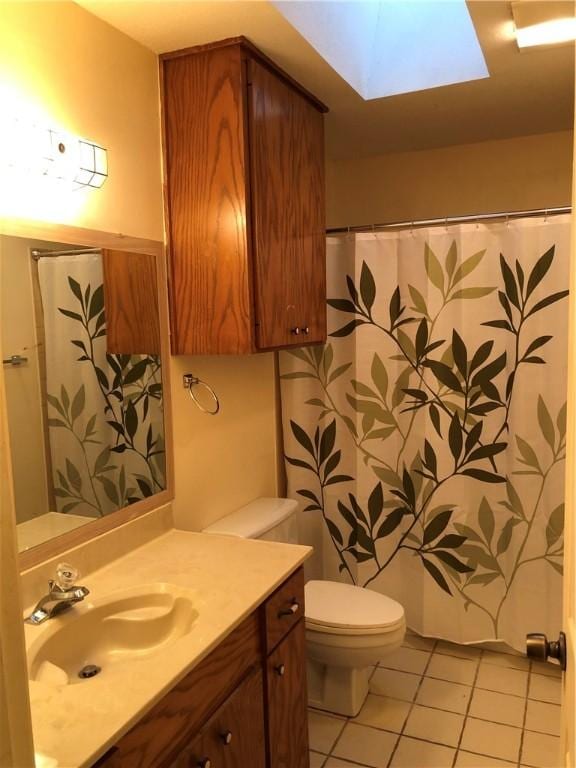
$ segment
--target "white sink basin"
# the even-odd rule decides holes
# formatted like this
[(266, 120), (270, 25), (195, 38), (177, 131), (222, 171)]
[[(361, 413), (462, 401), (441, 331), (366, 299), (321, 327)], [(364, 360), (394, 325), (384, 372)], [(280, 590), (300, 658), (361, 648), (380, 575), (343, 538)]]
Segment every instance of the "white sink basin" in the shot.
[[(28, 654), (29, 679), (56, 685), (83, 683), (101, 676), (113, 674), (118, 665), (131, 663), (161, 652), (178, 639), (190, 632), (198, 615), (188, 591), (166, 583), (159, 583), (115, 592), (105, 597), (92, 601), (88, 598), (65, 613), (33, 629), (41, 632), (31, 645)], [(94, 674), (90, 677), (78, 676), (82, 670)]]

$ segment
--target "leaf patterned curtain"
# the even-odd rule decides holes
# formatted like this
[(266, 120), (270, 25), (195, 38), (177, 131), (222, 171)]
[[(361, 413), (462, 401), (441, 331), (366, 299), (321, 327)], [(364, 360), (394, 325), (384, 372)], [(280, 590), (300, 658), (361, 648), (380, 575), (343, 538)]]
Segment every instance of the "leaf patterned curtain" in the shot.
[(466, 224), (328, 238), (327, 248), (329, 340), (325, 347), (308, 347), (281, 354), (283, 422), (289, 495), (301, 502), (301, 538), (316, 547), (315, 575), (350, 581), (383, 592), (404, 604), (409, 626), (420, 633), (463, 643), (497, 639), (523, 651), (526, 631), (544, 631), (555, 636), (560, 629), (563, 534), (568, 285), (570, 216), (482, 224)]
[(84, 254), (41, 259), (38, 266), (45, 339), (47, 406), (53, 490), (57, 512), (98, 517), (151, 495), (165, 487), (165, 455), (160, 358), (152, 355), (107, 355), (102, 262), (101, 254), (88, 255)]

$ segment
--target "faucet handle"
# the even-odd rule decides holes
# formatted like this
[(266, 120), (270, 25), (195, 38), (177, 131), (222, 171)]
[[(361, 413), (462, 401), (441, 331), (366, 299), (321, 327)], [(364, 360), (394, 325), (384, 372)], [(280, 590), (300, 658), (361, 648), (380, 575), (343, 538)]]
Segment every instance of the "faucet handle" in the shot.
[(57, 565), (55, 582), (58, 587), (64, 591), (74, 586), (78, 579), (80, 574), (78, 570), (71, 565), (63, 562)]

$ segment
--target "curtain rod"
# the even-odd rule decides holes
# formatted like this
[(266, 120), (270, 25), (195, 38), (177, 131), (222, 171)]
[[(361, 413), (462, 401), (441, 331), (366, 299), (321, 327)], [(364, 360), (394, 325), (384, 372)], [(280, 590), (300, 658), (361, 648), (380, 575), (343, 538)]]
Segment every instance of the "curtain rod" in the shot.
[(101, 249), (97, 248), (79, 248), (75, 249), (55, 251), (38, 249), (31, 250), (31, 255), (33, 259), (37, 261), (42, 258), (52, 258), (62, 256), (74, 255), (97, 254), (101, 253)]
[(326, 234), (332, 234), (362, 232), (372, 232), (379, 230), (393, 228), (409, 228), (456, 223), (473, 222), (500, 219), (509, 219), (545, 215), (543, 216), (571, 213), (571, 206), (544, 209), (536, 209), (520, 211), (480, 214), (409, 221), (396, 222), (333, 228), (326, 229)]

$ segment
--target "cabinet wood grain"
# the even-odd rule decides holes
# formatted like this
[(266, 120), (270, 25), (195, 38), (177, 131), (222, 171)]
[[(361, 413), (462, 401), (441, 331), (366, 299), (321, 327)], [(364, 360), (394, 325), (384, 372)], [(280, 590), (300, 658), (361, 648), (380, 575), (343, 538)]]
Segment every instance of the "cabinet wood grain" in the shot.
[(251, 181), (253, 213), (255, 293), (258, 349), (266, 349), (310, 342), (322, 342), (326, 335), (325, 227), (323, 121), (322, 114), (291, 87), (257, 61), (251, 60), (249, 64), (249, 94)]
[(206, 760), (210, 761), (211, 768), (266, 768), (264, 717), (263, 673), (259, 670), (251, 674), (236, 690), (219, 709), (189, 746), (184, 748), (176, 760), (170, 764), (169, 768), (200, 768)]
[(139, 354), (160, 355), (160, 331), (155, 257), (151, 255), (114, 250), (104, 249), (102, 255), (106, 325), (107, 350), (109, 354)]
[(163, 128), (167, 184), (167, 212), (171, 271), (170, 288), (173, 353), (178, 354), (239, 354), (326, 341), (323, 111), (325, 107), (243, 38), (238, 38), (162, 55)]
[(108, 768), (126, 768), (131, 765), (140, 768), (155, 768), (175, 758), (174, 751), (181, 751), (179, 746), (188, 734), (192, 737), (238, 685), (250, 669), (260, 664), (261, 654), (260, 627), (257, 613), (253, 613), (157, 704), (117, 743), (116, 748), (104, 764)]
[(239, 353), (253, 351), (251, 340), (253, 321), (247, 226), (248, 210), (246, 174), (245, 78), (241, 50), (237, 46), (213, 49), (204, 53), (165, 60), (163, 66), (164, 136), (165, 140), (171, 274), (170, 289), (173, 350), (174, 354)]
[(301, 567), (280, 587), (268, 598), (264, 609), (265, 619), (266, 650), (269, 654), (280, 641), (297, 622), (304, 617), (304, 573)]
[(304, 663), (305, 647), (305, 622), (301, 619), (267, 659), (266, 676), (268, 723), (268, 750), (269, 768), (309, 768), (308, 742), (306, 667)]

